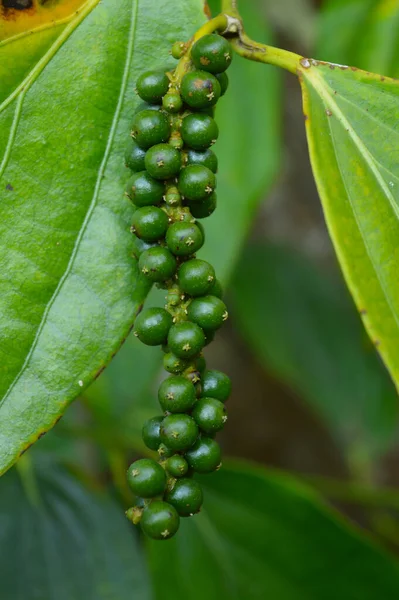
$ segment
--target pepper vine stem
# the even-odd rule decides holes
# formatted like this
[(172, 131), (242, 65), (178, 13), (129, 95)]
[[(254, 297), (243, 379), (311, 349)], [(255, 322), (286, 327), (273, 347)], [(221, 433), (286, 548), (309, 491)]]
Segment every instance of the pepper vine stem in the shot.
[(276, 47), (265, 45), (250, 39), (245, 33), (241, 16), (238, 10), (237, 0), (222, 0), (222, 10), (228, 22), (228, 26), (223, 33), (225, 34), (231, 32), (234, 21), (237, 28), (237, 35), (230, 40), (234, 51), (239, 55), (247, 59), (273, 65), (285, 69), (294, 74), (297, 74), (300, 67), (300, 62), (303, 57), (297, 54)]
[(180, 60), (175, 70), (172, 80), (175, 86), (179, 86), (182, 78), (189, 69), (191, 64), (190, 52), (193, 45), (200, 38), (216, 31), (225, 31), (228, 27), (228, 17), (224, 14), (220, 14), (206, 23), (194, 34), (194, 35), (187, 44), (187, 49), (184, 55)]

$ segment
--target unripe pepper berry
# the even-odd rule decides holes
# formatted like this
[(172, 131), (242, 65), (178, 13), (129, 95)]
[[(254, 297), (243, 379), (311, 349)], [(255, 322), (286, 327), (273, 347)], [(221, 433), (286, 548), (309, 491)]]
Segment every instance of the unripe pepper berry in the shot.
[(147, 150), (145, 158), (145, 167), (152, 177), (162, 180), (171, 178), (175, 176), (179, 173), (181, 166), (181, 153), (170, 145), (165, 143), (153, 146)]
[(176, 113), (180, 111), (183, 105), (183, 102), (181, 96), (178, 92), (174, 91), (170, 91), (162, 98), (162, 105), (165, 110), (171, 113)]
[(167, 214), (161, 209), (154, 206), (145, 206), (136, 210), (133, 216), (132, 225), (137, 236), (147, 242), (153, 242), (162, 238), (165, 234), (169, 224)]
[(172, 317), (169, 312), (162, 308), (158, 307), (152, 307), (142, 311), (137, 317), (135, 323), (135, 335), (144, 343), (151, 346), (160, 345), (166, 341), (170, 328), (172, 325)]
[(182, 373), (185, 369), (189, 363), (183, 359), (178, 357), (171, 352), (167, 352), (164, 356), (163, 361), (163, 366), (166, 371), (170, 373), (177, 374)]
[(171, 133), (171, 129), (169, 121), (166, 115), (161, 112), (152, 110), (145, 110), (136, 114), (133, 121), (132, 130), (131, 134), (133, 138), (140, 147), (144, 149), (147, 149), (154, 145), (167, 141)]
[(202, 232), (198, 225), (186, 222), (176, 222), (169, 227), (166, 234), (166, 242), (169, 249), (175, 256), (188, 256), (198, 251), (202, 246), (204, 242), (204, 237)]
[(218, 160), (214, 152), (208, 148), (202, 151), (191, 150), (187, 151), (186, 162), (187, 165), (196, 164), (204, 166), (210, 169), (214, 173), (216, 173), (218, 168)]
[(192, 300), (187, 309), (188, 318), (205, 330), (210, 331), (218, 329), (228, 317), (226, 306), (223, 301), (215, 296), (208, 295)]
[(185, 457), (190, 467), (199, 473), (209, 473), (216, 470), (220, 466), (221, 456), (220, 448), (217, 442), (211, 438), (207, 437), (200, 437), (190, 449), (185, 452)]
[(185, 74), (182, 80), (180, 89), (183, 100), (192, 108), (200, 109), (215, 105), (220, 96), (221, 90), (219, 82), (215, 76), (202, 70), (197, 70)]
[(160, 246), (156, 246), (147, 250), (146, 250), (140, 255), (138, 263), (139, 268), (142, 274), (146, 276), (151, 282), (162, 282), (171, 278), (175, 273), (177, 265), (176, 260), (168, 249)]
[(149, 243), (142, 240), (135, 235), (133, 237), (133, 249), (132, 253), (134, 257), (138, 260), (140, 256), (144, 251), (157, 245), (156, 243)]
[(203, 501), (203, 494), (201, 486), (198, 482), (193, 479), (184, 478), (177, 481), (172, 489), (166, 493), (166, 498), (167, 502), (174, 506), (180, 516), (185, 517), (191, 516), (200, 511)]
[(214, 269), (210, 263), (200, 259), (191, 259), (181, 265), (178, 270), (178, 278), (179, 284), (182, 290), (189, 295), (195, 297), (207, 294), (214, 284), (216, 278)]
[(181, 455), (175, 454), (167, 459), (166, 462), (165, 467), (169, 474), (173, 476), (178, 478), (183, 477), (187, 473), (189, 468), (186, 460)]
[(204, 199), (200, 202), (186, 201), (187, 204), (193, 217), (197, 219), (201, 219), (206, 218), (213, 214), (217, 206), (217, 196), (215, 191), (210, 196)]
[(133, 171), (137, 172), (145, 170), (145, 165), (144, 160), (146, 151), (139, 147), (133, 138), (130, 138), (125, 154), (125, 165)]
[(196, 395), (194, 385), (184, 377), (180, 376), (170, 376), (161, 383), (158, 392), (158, 399), (164, 412), (177, 413), (183, 413), (190, 410), (196, 402)]
[(157, 451), (161, 443), (160, 436), (160, 427), (163, 420), (164, 416), (158, 416), (150, 419), (145, 422), (142, 429), (142, 437), (144, 442), (146, 446), (152, 450)]
[(178, 530), (180, 521), (179, 516), (175, 508), (171, 505), (163, 501), (152, 501), (149, 505), (145, 507), (140, 523), (141, 528), (144, 533), (152, 539), (161, 540), (171, 538)]
[(199, 202), (209, 197), (214, 192), (216, 185), (216, 179), (214, 173), (206, 167), (201, 165), (189, 165), (180, 172), (178, 183), (178, 188), (181, 194), (190, 201)]
[(127, 472), (127, 479), (130, 487), (135, 494), (143, 498), (151, 498), (163, 494), (166, 486), (166, 475), (164, 470), (158, 463), (151, 459), (140, 459), (131, 464)]
[(223, 73), (216, 74), (216, 78), (217, 78), (220, 84), (221, 88), (221, 96), (223, 96), (226, 92), (228, 88), (229, 84), (229, 80), (227, 75), (224, 71)]
[(160, 203), (165, 192), (165, 186), (163, 182), (158, 181), (153, 178), (145, 171), (135, 173), (128, 181), (126, 187), (126, 194), (135, 205), (139, 207), (153, 205)]
[(219, 129), (214, 119), (206, 113), (195, 113), (187, 115), (183, 120), (181, 127), (181, 136), (184, 142), (188, 147), (198, 151), (206, 150), (210, 146), (215, 143), (219, 135)]
[(209, 435), (213, 435), (222, 429), (227, 419), (226, 409), (223, 403), (216, 399), (208, 397), (201, 397), (196, 403), (191, 414), (200, 429)]
[(169, 85), (169, 80), (166, 73), (157, 71), (148, 71), (141, 74), (137, 80), (136, 85), (137, 92), (141, 98), (147, 102), (152, 103), (160, 102), (163, 96), (167, 93)]
[(174, 324), (170, 329), (167, 342), (170, 349), (175, 355), (181, 358), (186, 359), (190, 358), (200, 353), (205, 344), (205, 336), (201, 328), (194, 323), (186, 322)]
[(232, 53), (229, 42), (221, 36), (212, 32), (211, 34), (206, 35), (196, 41), (191, 50), (191, 58), (197, 69), (201, 69), (211, 73), (222, 73), (230, 66), (232, 59)]
[(203, 395), (205, 396), (214, 398), (224, 402), (228, 399), (231, 393), (231, 380), (225, 373), (215, 370), (207, 370), (202, 377), (202, 385)]
[(160, 434), (162, 443), (172, 450), (177, 451), (183, 451), (189, 449), (195, 442), (198, 436), (198, 428), (196, 423), (189, 415), (183, 414), (173, 414), (165, 417), (161, 425)]

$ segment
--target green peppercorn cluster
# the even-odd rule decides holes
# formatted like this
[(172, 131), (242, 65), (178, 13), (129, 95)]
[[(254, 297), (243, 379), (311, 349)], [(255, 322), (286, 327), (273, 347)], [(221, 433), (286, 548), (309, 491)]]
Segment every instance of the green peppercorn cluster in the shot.
[(152, 282), (167, 290), (165, 307), (146, 308), (136, 319), (135, 334), (143, 343), (153, 346), (160, 345), (164, 353), (163, 366), (170, 375), (159, 385), (158, 398), (163, 414), (144, 423), (142, 435), (147, 447), (158, 454), (157, 460), (147, 458), (138, 460), (129, 467), (127, 474), (128, 482), (137, 499), (136, 505), (127, 511), (127, 516), (153, 539), (168, 539), (177, 532), (180, 517), (190, 516), (199, 511), (203, 501), (202, 487), (193, 477), (194, 473), (210, 473), (221, 466), (221, 450), (214, 437), (223, 427), (227, 419), (225, 405), (231, 390), (230, 380), (225, 374), (207, 369), (202, 352), (229, 315), (222, 299), (222, 290), (212, 265), (196, 256), (205, 241), (205, 232), (200, 220), (212, 214), (216, 207), (216, 185), (217, 159), (211, 147), (218, 138), (218, 127), (213, 117), (214, 107), (228, 87), (227, 69), (232, 57), (229, 43), (218, 34), (210, 34), (199, 39), (191, 48), (185, 43), (175, 43), (171, 54), (176, 58), (185, 57), (183, 76), (179, 76), (179, 68), (171, 72), (145, 72), (137, 80), (137, 93), (143, 101), (134, 117), (130, 144), (126, 153), (126, 164), (133, 172), (125, 191), (136, 208), (133, 218), (132, 231), (135, 235), (135, 253), (141, 273)]

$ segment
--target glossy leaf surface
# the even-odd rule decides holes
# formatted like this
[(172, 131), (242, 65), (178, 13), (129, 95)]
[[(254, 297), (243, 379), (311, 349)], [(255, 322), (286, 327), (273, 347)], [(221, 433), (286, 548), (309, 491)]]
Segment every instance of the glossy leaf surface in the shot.
[(339, 597), (349, 600), (378, 600), (382, 597), (394, 598), (399, 591), (399, 568), (393, 560), (384, 554), (357, 531), (347, 526), (322, 504), (317, 496), (290, 478), (241, 465), (225, 467), (216, 474), (200, 480), (204, 483), (205, 504), (201, 514), (191, 519), (183, 519), (178, 536), (162, 544), (148, 543), (149, 564), (155, 587), (155, 600), (190, 600), (230, 598), (236, 600), (262, 600), (269, 597), (281, 600), (335, 600)]
[(397, 281), (399, 262), (399, 152), (399, 83), (391, 79), (350, 68), (304, 59), (301, 63), (300, 72), (307, 132), (312, 166), (330, 234), (346, 280), (368, 332), (398, 387), (399, 381), (399, 287)]
[[(205, 19), (201, 0), (162, 0), (155, 11), (152, 1), (106, 0), (99, 2), (90, 0), (66, 27), (28, 74), (0, 106), (0, 262), (1, 266), (0, 287), (1, 340), (0, 351), (0, 473), (8, 468), (24, 449), (55, 423), (69, 402), (79, 394), (104, 367), (128, 333), (138, 309), (147, 294), (148, 286), (138, 275), (132, 254), (132, 239), (129, 231), (132, 209), (122, 192), (129, 174), (122, 163), (133, 112), (138, 99), (134, 92), (134, 83), (142, 69), (164, 66), (169, 59), (168, 50), (173, 40), (188, 38)], [(0, 46), (0, 64), (8, 48), (7, 44)], [(15, 45), (15, 50), (26, 41), (22, 36)]]
[(3, 597), (15, 600), (30, 600), (47, 599), (68, 600), (72, 598), (90, 600), (119, 600), (123, 598), (152, 599), (147, 573), (138, 542), (120, 508), (114, 502), (102, 495), (87, 491), (76, 481), (61, 471), (46, 466), (36, 471), (24, 471), (22, 483), (15, 470), (8, 473), (0, 482), (0, 544), (3, 551), (0, 569)]

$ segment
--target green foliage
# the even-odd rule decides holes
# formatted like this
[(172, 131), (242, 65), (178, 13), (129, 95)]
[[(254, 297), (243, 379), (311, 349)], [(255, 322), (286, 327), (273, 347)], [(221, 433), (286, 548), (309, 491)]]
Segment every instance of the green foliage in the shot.
[(349, 288), (361, 314), (366, 328), (382, 357), (395, 382), (399, 385), (399, 290), (397, 285), (399, 224), (397, 203), (399, 198), (399, 164), (396, 157), (399, 140), (397, 125), (399, 114), (399, 85), (397, 81), (359, 71), (306, 60), (300, 76), (303, 94), (308, 140), (312, 165), (331, 237)]
[(397, 2), (384, 0), (327, 0), (324, 4), (319, 20), (318, 38), (315, 55), (322, 59), (356, 66), (361, 68), (393, 77), (398, 77), (399, 71), (398, 61), (399, 53), (399, 6)]
[(179, 536), (161, 545), (152, 543), (147, 544), (150, 570), (154, 583), (156, 600), (195, 600), (199, 599), (218, 600), (225, 598), (260, 600), (264, 598), (322, 600), (375, 600), (395, 597), (399, 588), (399, 569), (396, 563), (352, 528), (348, 527), (321, 503), (318, 497), (289, 477), (271, 473), (244, 465), (228, 465), (214, 476), (202, 479), (205, 496), (204, 508), (196, 519), (182, 520)]
[(6, 474), (0, 483), (0, 519), (3, 525), (0, 529), (0, 544), (3, 551), (0, 569), (3, 598), (33, 600), (38, 598), (49, 600), (68, 600), (72, 598), (90, 600), (118, 600), (131, 597), (132, 593), (141, 600), (150, 600), (151, 595), (147, 573), (138, 544), (119, 506), (106, 496), (90, 492), (64, 472), (45, 464), (33, 470), (25, 470), (21, 463), (22, 480), (14, 470)]
[(232, 288), (233, 318), (265, 367), (300, 394), (322, 418), (353, 460), (368, 462), (385, 451), (395, 441), (398, 413), (397, 394), (378, 356), (365, 334), (348, 294), (341, 283), (330, 279), (296, 253), (276, 246), (258, 244), (249, 246), (245, 251), (237, 269)]
[[(3, 264), (0, 305), (2, 328), (0, 392), (1, 401), (0, 472), (8, 468), (23, 450), (60, 417), (68, 403), (87, 387), (109, 360), (129, 331), (138, 308), (146, 296), (149, 286), (138, 275), (131, 257), (132, 241), (129, 232), (132, 210), (122, 195), (128, 173), (122, 164), (135, 102), (134, 83), (144, 67), (153, 68), (163, 63), (172, 40), (188, 38), (204, 19), (200, 0), (162, 2), (162, 10), (153, 11), (149, 0), (142, 2), (106, 0), (100, 3), (92, 1), (71, 22), (44, 57), (45, 70), (37, 62), (27, 74), (21, 65), (21, 78), (27, 77), (22, 87), (5, 99), (0, 108), (1, 198), (0, 243)], [(10, 48), (19, 57), (26, 39), (23, 35), (17, 42), (0, 46), (0, 62), (4, 68)], [(170, 23), (167, 36), (154, 37), (153, 32), (160, 31), (166, 22)], [(10, 93), (16, 84), (12, 82), (5, 81)], [(42, 37), (42, 29), (33, 35)]]

